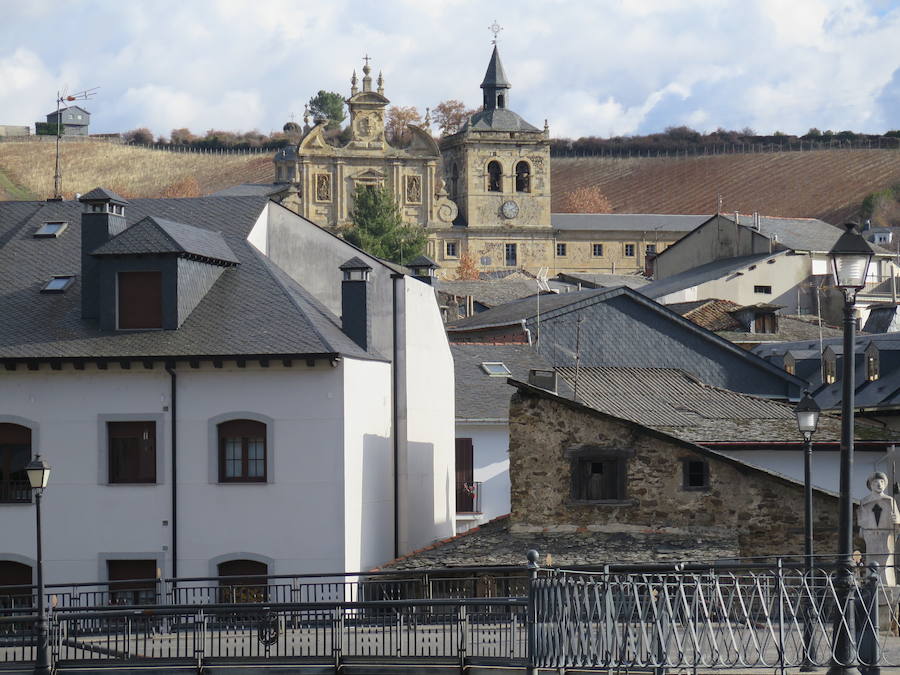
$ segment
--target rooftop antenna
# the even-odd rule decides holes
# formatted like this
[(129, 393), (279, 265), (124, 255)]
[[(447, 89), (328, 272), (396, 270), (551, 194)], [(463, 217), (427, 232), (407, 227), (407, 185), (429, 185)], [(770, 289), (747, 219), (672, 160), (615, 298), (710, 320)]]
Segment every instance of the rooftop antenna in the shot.
[(498, 34), (504, 29), (498, 23), (495, 18), (494, 22), (487, 28), (493, 33), (493, 38), (490, 44), (496, 45), (498, 42)]
[(52, 199), (56, 201), (62, 201), (61, 186), (60, 147), (60, 140), (62, 135), (61, 126), (61, 111), (69, 106), (61, 107), (65, 103), (78, 100), (89, 100), (94, 96), (99, 87), (95, 87), (70, 94), (68, 94), (66, 88), (61, 92), (57, 90), (56, 105), (57, 128), (56, 139), (55, 168), (54, 181), (54, 195)]

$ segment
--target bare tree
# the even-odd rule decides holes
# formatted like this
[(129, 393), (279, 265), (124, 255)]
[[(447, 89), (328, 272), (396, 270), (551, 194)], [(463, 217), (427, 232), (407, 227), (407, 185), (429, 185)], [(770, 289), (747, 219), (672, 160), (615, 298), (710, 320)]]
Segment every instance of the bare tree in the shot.
[(387, 112), (385, 123), (385, 134), (389, 143), (397, 147), (404, 147), (411, 142), (411, 133), (406, 125), (410, 124), (417, 125), (422, 125), (422, 118), (416, 107), (412, 106), (391, 106)]

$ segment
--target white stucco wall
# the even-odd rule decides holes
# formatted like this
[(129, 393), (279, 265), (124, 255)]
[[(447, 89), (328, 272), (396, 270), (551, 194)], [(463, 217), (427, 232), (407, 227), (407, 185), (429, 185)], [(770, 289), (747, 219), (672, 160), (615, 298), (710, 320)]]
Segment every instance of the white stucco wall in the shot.
[[(802, 451), (749, 450), (743, 451), (719, 451), (749, 464), (777, 472), (800, 482), (804, 482), (804, 460)], [(840, 451), (818, 451), (814, 449), (812, 461), (812, 485), (837, 493), (839, 492), (840, 463)], [(854, 469), (851, 484), (853, 497), (858, 499), (869, 493), (865, 481), (872, 472), (878, 470), (891, 474), (882, 461), (876, 468), (876, 462), (886, 456), (881, 452), (858, 452), (854, 453)]]
[(343, 471), (344, 481), (344, 570), (359, 571), (370, 569), (393, 557), (393, 466), (391, 424), (391, 368), (389, 363), (346, 359), (343, 363), (344, 375), (344, 406), (347, 413), (344, 419), (345, 454)]
[(456, 438), (471, 438), (473, 443), (473, 481), (481, 483), (481, 515), (477, 519), (457, 519), (457, 532), (461, 532), (502, 515), (510, 513), (510, 488), (508, 448), (509, 444), (508, 423), (488, 424), (468, 424), (458, 420), (456, 427)]
[(402, 327), (398, 341), (398, 429), (400, 448), (399, 468), (400, 478), (400, 554), (408, 552), (455, 533), (455, 451), (454, 418), (455, 402), (453, 361), (432, 287), (408, 276), (397, 280), (399, 321)]
[[(271, 573), (316, 572), (349, 569), (385, 559), (392, 526), (389, 487), (390, 373), (388, 363), (343, 361), (335, 367), (321, 361), (312, 368), (301, 362), (289, 369), (274, 363), (269, 367), (178, 368), (178, 486), (179, 576), (207, 576), (215, 569), (214, 561), (250, 555), (271, 562)], [(29, 419), (35, 428), (32, 452), (40, 452), (52, 465), (51, 481), (45, 492), (43, 513), (46, 581), (95, 581), (104, 577), (103, 562), (106, 558), (162, 557), (162, 574), (171, 576), (171, 408), (169, 376), (162, 368), (121, 370), (115, 364), (102, 372), (89, 365), (84, 371), (19, 370), (0, 374), (0, 415)], [(135, 419), (157, 419), (160, 463), (156, 485), (107, 485), (102, 436), (104, 416), (131, 416)], [(271, 420), (269, 482), (260, 484), (218, 484), (215, 433), (216, 419), (249, 415)], [(0, 504), (0, 560), (35, 557), (34, 508), (29, 504)]]

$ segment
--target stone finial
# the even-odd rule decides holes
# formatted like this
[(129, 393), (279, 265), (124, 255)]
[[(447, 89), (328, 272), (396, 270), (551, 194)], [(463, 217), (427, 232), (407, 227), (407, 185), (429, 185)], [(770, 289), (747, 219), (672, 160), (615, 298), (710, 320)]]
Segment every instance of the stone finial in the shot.
[(536, 549), (531, 549), (526, 552), (526, 557), (528, 561), (528, 568), (538, 568), (539, 553)]
[(423, 124), (426, 129), (429, 129), (431, 125), (430, 110), (430, 108), (426, 108), (426, 112)]
[(303, 120), (304, 124), (305, 127), (309, 127), (309, 116), (310, 114), (308, 102), (304, 108)]
[(383, 95), (384, 91), (384, 81), (383, 76), (380, 70), (377, 81), (377, 93)]
[(351, 78), (351, 96), (358, 94), (358, 80), (355, 68)]
[(362, 82), (362, 91), (367, 92), (371, 91), (371, 79), (370, 75), (371, 71), (369, 64), (370, 56), (369, 58), (367, 54), (363, 59), (365, 63), (362, 70), (363, 70), (364, 76)]

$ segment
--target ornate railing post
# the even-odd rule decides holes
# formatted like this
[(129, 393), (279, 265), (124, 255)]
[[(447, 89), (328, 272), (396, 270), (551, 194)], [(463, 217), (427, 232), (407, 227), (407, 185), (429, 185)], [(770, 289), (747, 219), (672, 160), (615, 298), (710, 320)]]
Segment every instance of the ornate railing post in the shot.
[(537, 593), (536, 584), (539, 566), (539, 552), (531, 548), (526, 554), (528, 560), (529, 580), (527, 613), (526, 650), (527, 666), (529, 675), (537, 675), (537, 616), (536, 605)]

